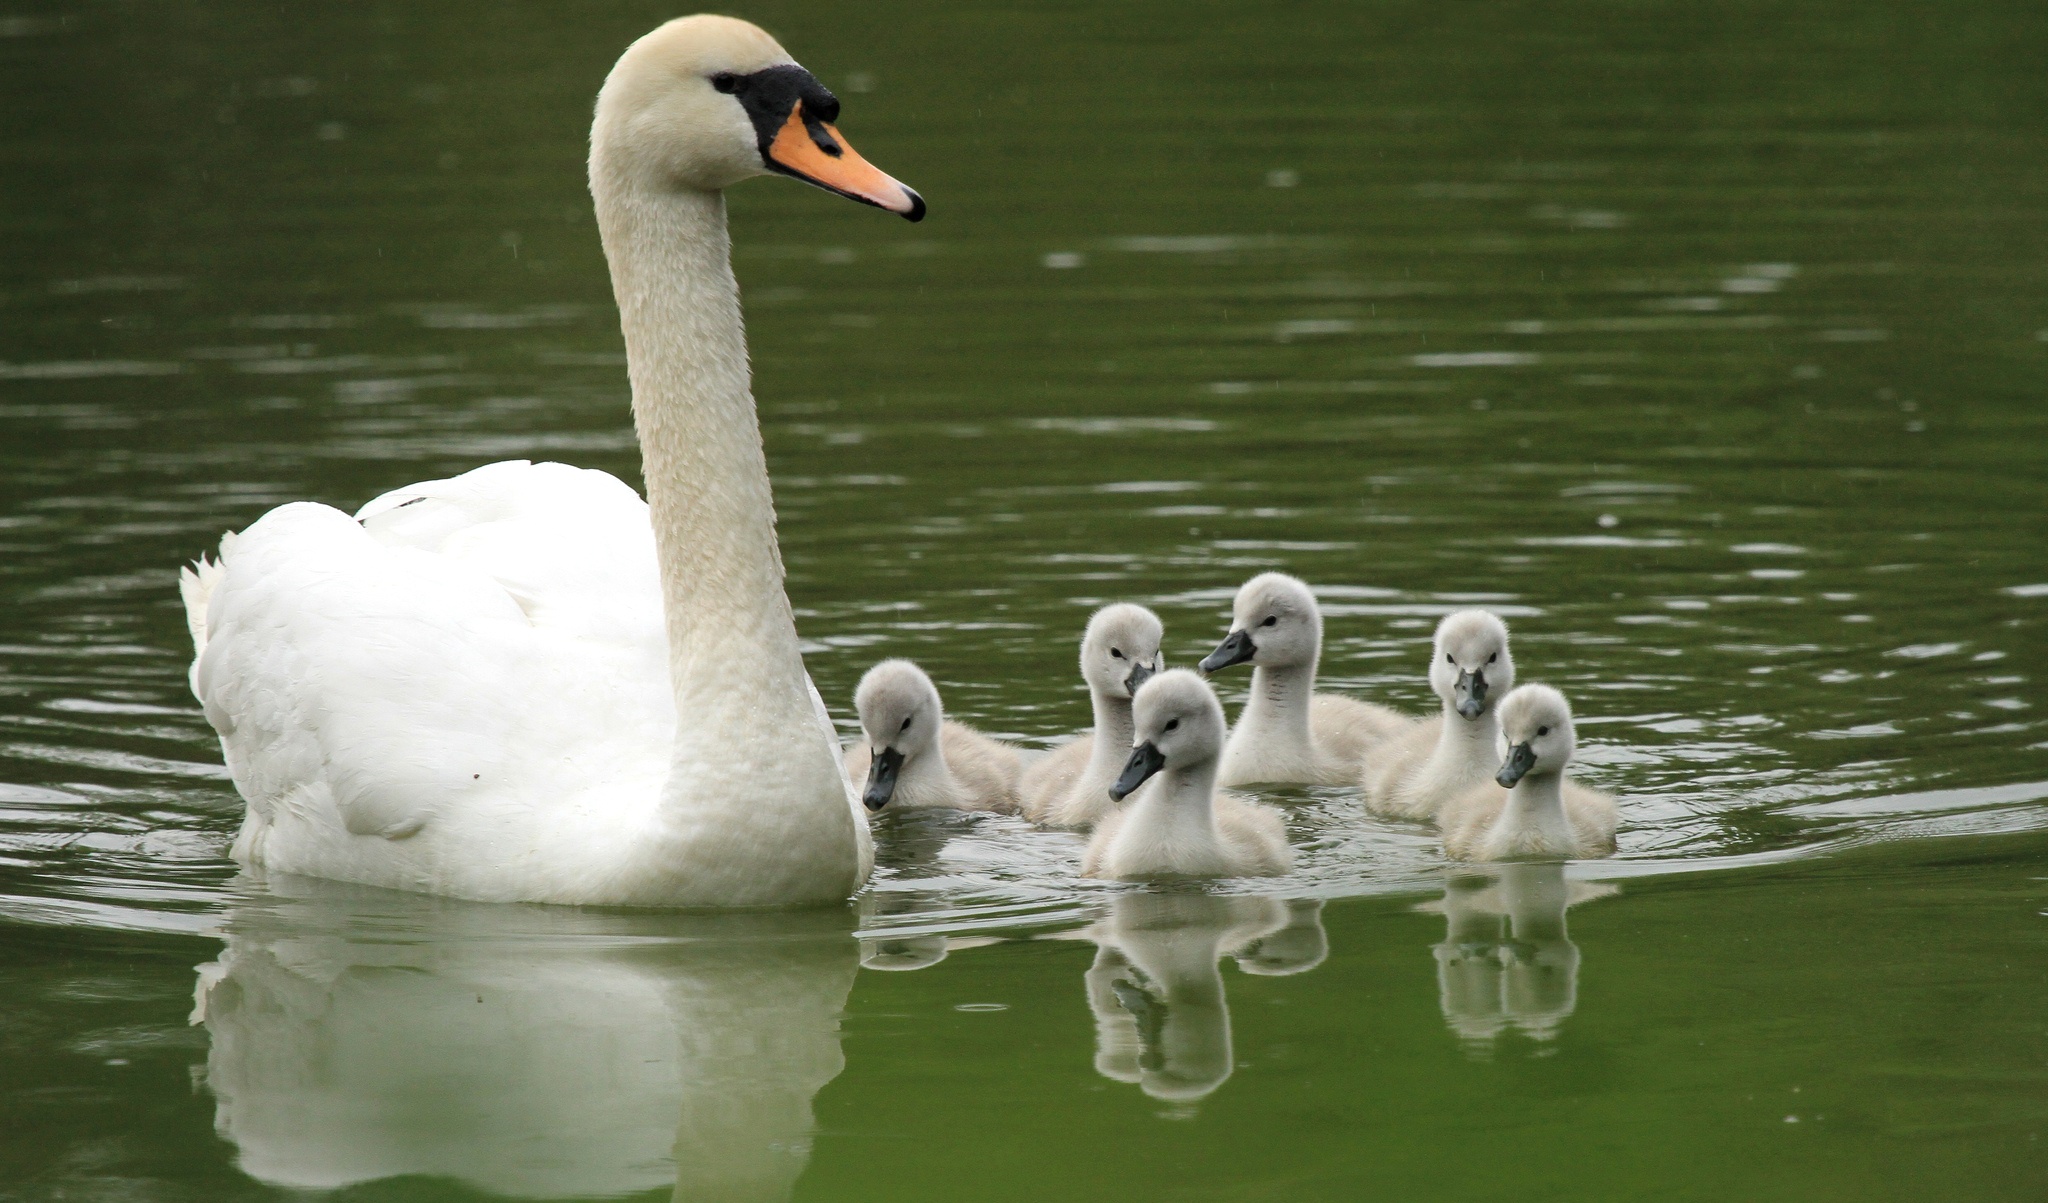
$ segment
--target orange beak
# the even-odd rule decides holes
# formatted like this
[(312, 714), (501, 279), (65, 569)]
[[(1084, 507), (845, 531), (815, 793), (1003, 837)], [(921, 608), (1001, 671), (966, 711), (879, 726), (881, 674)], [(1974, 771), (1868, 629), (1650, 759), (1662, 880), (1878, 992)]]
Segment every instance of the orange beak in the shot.
[(900, 214), (913, 222), (921, 220), (927, 208), (919, 194), (871, 165), (850, 146), (836, 128), (823, 122), (806, 120), (800, 101), (767, 149), (766, 159), (778, 170), (848, 198)]

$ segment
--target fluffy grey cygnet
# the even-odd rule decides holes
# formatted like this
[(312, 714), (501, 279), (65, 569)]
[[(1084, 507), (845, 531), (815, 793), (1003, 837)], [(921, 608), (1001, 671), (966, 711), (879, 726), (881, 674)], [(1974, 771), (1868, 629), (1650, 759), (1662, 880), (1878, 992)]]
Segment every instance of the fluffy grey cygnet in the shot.
[(1141, 686), (1133, 702), (1135, 744), (1111, 793), (1118, 800), (1132, 795), (1151, 778), (1159, 778), (1143, 794), (1101, 820), (1082, 862), (1085, 876), (1138, 880), (1169, 877), (1277, 876), (1291, 868), (1292, 855), (1279, 813), (1216, 788), (1218, 758), (1225, 743), (1223, 708), (1206, 682), (1191, 671), (1170, 669)]
[(1369, 811), (1392, 818), (1433, 819), (1443, 803), (1494, 778), (1500, 764), (1497, 706), (1516, 683), (1507, 627), (1497, 616), (1481, 610), (1464, 610), (1446, 616), (1436, 629), (1429, 671), (1430, 684), (1442, 703), (1441, 714), (1412, 727), (1374, 754), (1361, 783)]
[(845, 767), (868, 809), (941, 807), (1016, 813), (1021, 760), (1016, 749), (957, 722), (946, 720), (938, 690), (927, 674), (910, 660), (892, 659), (873, 666), (861, 679), (855, 699), (864, 737), (845, 752)]
[(1088, 622), (1080, 646), (1080, 670), (1090, 692), (1095, 725), (1091, 731), (1053, 749), (1025, 769), (1020, 788), (1025, 816), (1034, 822), (1057, 827), (1091, 827), (1116, 806), (1107, 793), (1121, 771), (1133, 742), (1132, 698), (1138, 688), (1164, 667), (1160, 649), (1164, 630), (1156, 614), (1142, 606), (1120, 602), (1098, 610)]
[(1564, 774), (1576, 747), (1571, 710), (1563, 695), (1551, 687), (1533, 684), (1514, 689), (1500, 704), (1500, 723), (1508, 751), (1493, 784), (1471, 790), (1444, 805), (1439, 818), (1446, 854), (1454, 859), (1478, 861), (1577, 859), (1604, 857), (1614, 853), (1618, 813), (1613, 798), (1568, 781)]
[(1235, 597), (1232, 630), (1199, 665), (1209, 675), (1236, 664), (1251, 663), (1254, 671), (1249, 699), (1232, 729), (1222, 758), (1219, 779), (1225, 787), (1264, 782), (1294, 782), (1325, 785), (1356, 785), (1376, 747), (1406, 731), (1415, 721), (1390, 709), (1343, 696), (1313, 692), (1322, 638), (1322, 616), (1312, 591), (1301, 580), (1279, 573), (1265, 573), (1248, 580)]

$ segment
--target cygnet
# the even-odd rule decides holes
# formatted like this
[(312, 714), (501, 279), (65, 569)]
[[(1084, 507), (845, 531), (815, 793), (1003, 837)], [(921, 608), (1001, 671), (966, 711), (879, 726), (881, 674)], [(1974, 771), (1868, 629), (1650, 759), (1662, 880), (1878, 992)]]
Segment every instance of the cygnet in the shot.
[(1016, 749), (960, 723), (945, 720), (938, 688), (921, 668), (906, 659), (891, 659), (872, 667), (859, 683), (854, 700), (865, 738), (846, 750), (845, 767), (851, 780), (864, 783), (862, 798), (870, 813), (891, 805), (901, 808), (949, 808), (1016, 813), (1021, 760)]
[(1495, 615), (1479, 610), (1465, 610), (1445, 616), (1436, 629), (1429, 672), (1430, 684), (1443, 703), (1441, 715), (1417, 724), (1375, 753), (1361, 782), (1368, 809), (1385, 817), (1430, 820), (1447, 800), (1485, 784), (1499, 769), (1497, 703), (1514, 685), (1514, 666), (1505, 624)]
[(1159, 780), (1129, 805), (1111, 812), (1099, 824), (1083, 858), (1085, 876), (1138, 880), (1168, 877), (1226, 877), (1279, 875), (1291, 867), (1292, 855), (1279, 813), (1233, 794), (1216, 791), (1217, 768), (1226, 730), (1221, 706), (1207, 682), (1188, 670), (1170, 670), (1154, 677), (1139, 689), (1133, 703), (1135, 745), (1109, 794), (1120, 802), (1157, 774)]
[(1545, 685), (1519, 687), (1500, 701), (1499, 719), (1508, 750), (1493, 785), (1479, 787), (1447, 802), (1439, 815), (1446, 855), (1459, 860), (1478, 861), (1576, 859), (1602, 857), (1613, 854), (1618, 817), (1614, 799), (1568, 781), (1563, 774), (1575, 750), (1575, 732), (1569, 704), (1561, 693)]
[(1313, 693), (1322, 636), (1322, 619), (1313, 593), (1301, 580), (1279, 573), (1266, 573), (1250, 579), (1236, 594), (1232, 629), (1220, 645), (1199, 663), (1205, 675), (1247, 661), (1255, 668), (1249, 698), (1230, 735), (1221, 763), (1220, 782), (1227, 787), (1267, 781), (1328, 785), (1356, 785), (1376, 747), (1410, 729), (1415, 720), (1387, 708), (1339, 695)]
[(1035, 823), (1062, 827), (1091, 827), (1114, 808), (1108, 790), (1117, 778), (1133, 744), (1132, 698), (1138, 688), (1163, 667), (1160, 649), (1164, 631), (1158, 616), (1143, 606), (1119, 602), (1096, 611), (1088, 623), (1081, 642), (1080, 667), (1092, 699), (1094, 730), (1054, 749), (1027, 767), (1022, 779), (1023, 813)]

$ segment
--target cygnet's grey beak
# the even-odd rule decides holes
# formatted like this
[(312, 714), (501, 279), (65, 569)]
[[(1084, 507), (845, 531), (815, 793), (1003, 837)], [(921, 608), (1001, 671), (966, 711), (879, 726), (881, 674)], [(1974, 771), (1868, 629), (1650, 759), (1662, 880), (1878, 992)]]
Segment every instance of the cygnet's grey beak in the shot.
[(1120, 802), (1138, 789), (1142, 784), (1165, 766), (1165, 757), (1153, 743), (1147, 741), (1134, 747), (1120, 775), (1108, 792), (1113, 801)]
[(893, 748), (884, 748), (873, 755), (863, 795), (864, 805), (871, 811), (879, 811), (887, 805), (892, 798), (900, 768), (904, 759), (903, 753)]
[(1237, 629), (1230, 632), (1217, 648), (1199, 662), (1199, 668), (1205, 674), (1211, 674), (1222, 669), (1254, 659), (1257, 650), (1247, 629)]
[(1134, 697), (1139, 688), (1148, 680), (1156, 674), (1157, 670), (1150, 664), (1142, 662), (1135, 662), (1125, 682), (1128, 694)]
[(1496, 775), (1496, 782), (1503, 787), (1512, 788), (1536, 765), (1537, 758), (1529, 742), (1525, 741), (1510, 747), (1507, 758)]
[(1482, 670), (1461, 671), (1454, 689), (1454, 703), (1457, 713), (1466, 720), (1474, 720), (1484, 711), (1487, 691), (1487, 683)]

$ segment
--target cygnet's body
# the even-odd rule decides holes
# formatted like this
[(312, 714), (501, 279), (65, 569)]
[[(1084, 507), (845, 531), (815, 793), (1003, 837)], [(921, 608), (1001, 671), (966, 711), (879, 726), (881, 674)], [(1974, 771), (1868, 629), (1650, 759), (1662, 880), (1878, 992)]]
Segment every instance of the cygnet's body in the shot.
[(1098, 825), (1083, 860), (1084, 876), (1138, 880), (1171, 877), (1277, 876), (1291, 868), (1292, 854), (1278, 813), (1216, 788), (1217, 768), (1226, 730), (1221, 706), (1206, 681), (1184, 669), (1159, 674), (1142, 686), (1133, 701), (1135, 746), (1110, 794), (1120, 801), (1154, 776), (1159, 779), (1126, 807), (1110, 812)]
[(1506, 625), (1496, 616), (1476, 609), (1446, 615), (1436, 630), (1429, 673), (1430, 684), (1442, 701), (1442, 715), (1412, 726), (1376, 752), (1363, 775), (1362, 786), (1368, 810), (1392, 818), (1431, 820), (1446, 801), (1486, 784), (1500, 768), (1497, 704), (1515, 683)]
[(1025, 816), (1038, 824), (1063, 827), (1091, 827), (1116, 807), (1109, 795), (1133, 744), (1132, 695), (1163, 666), (1159, 650), (1164, 630), (1156, 614), (1144, 607), (1120, 602), (1097, 611), (1089, 621), (1081, 644), (1080, 668), (1090, 691), (1094, 717), (1094, 730), (1048, 752), (1025, 770), (1020, 788)]
[(1347, 786), (1359, 782), (1378, 746), (1410, 729), (1415, 721), (1390, 709), (1339, 695), (1313, 693), (1322, 635), (1322, 620), (1314, 595), (1303, 581), (1280, 573), (1266, 573), (1249, 580), (1236, 595), (1232, 628), (1223, 642), (1201, 662), (1202, 672), (1211, 674), (1231, 665), (1250, 662), (1254, 669), (1250, 695), (1231, 732), (1221, 760), (1219, 781), (1227, 787), (1268, 781)]
[(856, 691), (856, 705), (865, 738), (846, 750), (845, 765), (849, 778), (862, 787), (863, 802), (872, 813), (889, 806), (900, 808), (948, 808), (1016, 813), (1021, 760), (1016, 749), (962, 724), (946, 720), (937, 688), (923, 670), (908, 660), (894, 659), (877, 664), (865, 674)]
[(1478, 861), (1580, 859), (1612, 855), (1619, 816), (1613, 798), (1570, 782), (1563, 776), (1576, 746), (1570, 707), (1562, 694), (1546, 685), (1525, 685), (1511, 692), (1499, 705), (1499, 719), (1508, 751), (1494, 785), (1477, 788), (1447, 802), (1439, 814), (1445, 853), (1455, 859)]

